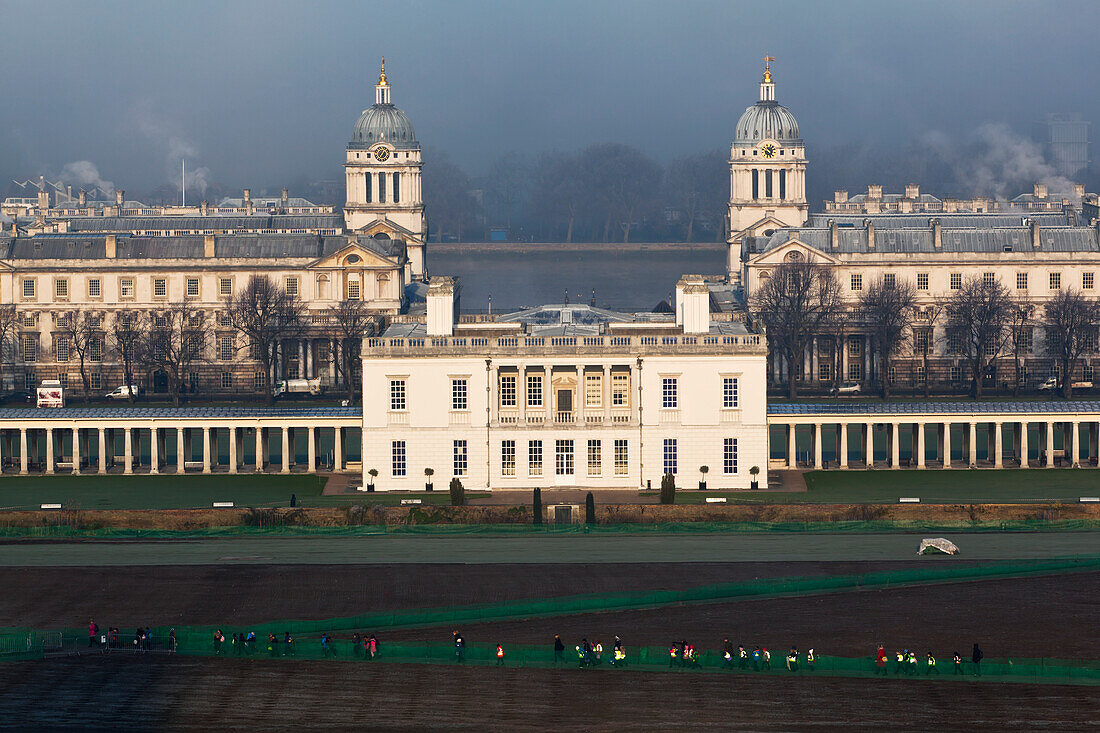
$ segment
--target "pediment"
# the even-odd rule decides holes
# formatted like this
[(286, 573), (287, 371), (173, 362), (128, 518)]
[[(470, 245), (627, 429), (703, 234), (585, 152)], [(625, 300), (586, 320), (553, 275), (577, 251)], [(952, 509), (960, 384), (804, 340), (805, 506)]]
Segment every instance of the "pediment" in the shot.
[(748, 265), (768, 265), (773, 266), (792, 261), (809, 261), (821, 264), (838, 265), (839, 261), (834, 257), (793, 237), (779, 246), (756, 255), (748, 260)]
[(312, 269), (374, 269), (378, 268), (387, 269), (393, 269), (401, 266), (396, 258), (385, 257), (362, 246), (355, 242), (353, 242), (327, 256), (317, 260), (308, 266)]
[(765, 216), (747, 227), (735, 233), (732, 238), (736, 241), (751, 236), (769, 236), (765, 233), (769, 230), (775, 230), (785, 228), (790, 226), (790, 224), (781, 220), (774, 216)]
[(393, 239), (401, 239), (409, 242), (422, 243), (420, 238), (414, 233), (384, 217), (375, 220), (356, 230), (355, 233), (360, 235), (371, 236), (381, 233), (388, 235)]

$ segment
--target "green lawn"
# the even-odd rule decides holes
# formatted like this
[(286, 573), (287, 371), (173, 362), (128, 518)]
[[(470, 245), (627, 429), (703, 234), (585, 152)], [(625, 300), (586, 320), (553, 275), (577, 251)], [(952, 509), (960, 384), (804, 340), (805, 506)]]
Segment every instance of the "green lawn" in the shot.
[[(209, 508), (214, 501), (232, 501), (237, 506), (289, 506), (291, 493), (296, 495), (299, 506), (339, 506), (351, 504), (396, 505), (411, 495), (381, 492), (321, 496), (325, 478), (314, 475), (216, 475), (159, 476), (6, 476), (0, 479), (0, 509), (38, 509), (43, 503), (61, 503), (65, 508), (114, 510), (131, 509)], [(425, 504), (449, 504), (449, 492), (438, 492), (413, 494)], [(466, 496), (472, 498), (483, 495), (469, 491)]]
[[(706, 491), (677, 489), (677, 504), (703, 504), (706, 497), (725, 497), (728, 503), (832, 503), (843, 504), (866, 503), (898, 503), (899, 497), (919, 497), (923, 503), (1010, 503), (1061, 500), (1077, 501), (1081, 496), (1100, 496), (1100, 471), (1088, 469), (1037, 469), (961, 470), (930, 470), (814, 471), (805, 473), (808, 492), (756, 491)], [(656, 496), (658, 492), (640, 492), (640, 496)]]

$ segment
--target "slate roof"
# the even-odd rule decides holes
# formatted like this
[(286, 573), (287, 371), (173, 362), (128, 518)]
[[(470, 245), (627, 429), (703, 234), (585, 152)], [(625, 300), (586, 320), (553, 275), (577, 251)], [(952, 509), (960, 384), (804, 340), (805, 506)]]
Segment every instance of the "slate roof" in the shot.
[(0, 422), (15, 420), (123, 419), (188, 419), (223, 418), (361, 418), (363, 409), (359, 406), (323, 406), (296, 405), (269, 407), (237, 406), (154, 407), (72, 407), (49, 409), (0, 407)]
[(940, 220), (942, 227), (959, 228), (998, 228), (1018, 226), (1026, 226), (1025, 220), (1039, 221), (1040, 226), (1076, 225), (1076, 217), (1062, 212), (1033, 212), (1019, 211), (1010, 213), (1004, 212), (986, 214), (925, 212), (906, 214), (893, 213), (879, 214), (853, 214), (816, 212), (810, 214), (806, 226), (814, 228), (828, 226), (829, 221), (835, 221), (839, 227), (863, 227), (866, 220), (870, 220), (877, 229), (930, 228), (933, 220)]
[(111, 217), (85, 217), (70, 219), (68, 225), (70, 232), (90, 232), (188, 230), (228, 230), (343, 229), (344, 223), (342, 214), (286, 215), (271, 215), (265, 214), (249, 216), (185, 216)]
[(868, 231), (863, 228), (838, 228), (838, 249), (831, 249), (830, 229), (826, 228), (807, 228), (778, 230), (761, 245), (760, 238), (755, 241), (758, 252), (770, 251), (785, 244), (793, 233), (799, 241), (825, 252), (876, 254), (889, 253), (977, 252), (982, 253), (1027, 252), (1100, 253), (1096, 230), (1092, 228), (1063, 226), (1040, 228), (1040, 250), (1032, 250), (1030, 229), (1026, 227), (941, 229), (942, 250), (935, 249), (931, 229), (908, 229), (880, 230), (876, 228), (874, 249), (868, 248)]
[(767, 414), (771, 416), (794, 416), (828, 414), (871, 414), (894, 415), (917, 414), (991, 414), (1100, 413), (1100, 400), (1074, 400), (1070, 401), (1015, 401), (993, 402), (970, 401), (948, 402), (923, 401), (903, 402), (839, 402), (794, 404), (790, 403), (768, 403)]
[[(251, 258), (256, 259), (301, 258), (313, 259), (326, 256), (348, 245), (348, 239), (343, 236), (332, 236), (277, 234), (235, 234), (215, 237), (215, 258)], [(106, 237), (102, 235), (76, 234), (43, 234), (32, 237), (0, 240), (2, 257), (8, 260), (59, 260), (106, 259)], [(205, 239), (203, 235), (148, 237), (121, 235), (117, 237), (116, 259), (201, 259), (205, 257)], [(391, 245), (362, 242), (364, 246), (387, 256)]]

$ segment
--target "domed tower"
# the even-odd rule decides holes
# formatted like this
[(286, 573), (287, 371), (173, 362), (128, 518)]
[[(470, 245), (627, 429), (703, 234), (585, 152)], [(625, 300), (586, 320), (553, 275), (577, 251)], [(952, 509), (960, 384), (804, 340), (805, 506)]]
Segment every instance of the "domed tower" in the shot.
[(412, 278), (424, 277), (424, 255), (426, 228), (421, 188), (421, 150), (410, 121), (402, 110), (393, 105), (383, 58), (376, 94), (376, 103), (362, 112), (354, 127), (352, 138), (347, 147), (345, 167), (346, 181), (345, 226), (352, 232), (404, 240), (406, 243)]
[(775, 85), (770, 70), (770, 61), (775, 59), (766, 55), (759, 101), (747, 108), (738, 121), (731, 149), (730, 168), (729, 231), (728, 240), (730, 246), (728, 267), (731, 281), (740, 281), (741, 259), (741, 241), (744, 237), (764, 234), (784, 226), (802, 226), (809, 217), (805, 191), (805, 150), (797, 121), (792, 113), (775, 100)]

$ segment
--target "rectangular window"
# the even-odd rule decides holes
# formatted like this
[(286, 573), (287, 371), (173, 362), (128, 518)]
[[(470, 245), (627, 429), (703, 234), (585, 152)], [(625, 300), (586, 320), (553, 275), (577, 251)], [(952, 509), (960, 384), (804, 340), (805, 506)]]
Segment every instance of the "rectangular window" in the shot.
[(963, 351), (963, 343), (962, 336), (958, 333), (952, 333), (948, 334), (948, 354), (961, 354)]
[(66, 279), (57, 279), (55, 282), (55, 299), (62, 300), (67, 300), (69, 297), (69, 281)]
[(862, 381), (862, 364), (858, 362), (848, 364), (848, 381)]
[(402, 379), (390, 379), (390, 411), (404, 411), (407, 409), (406, 396), (406, 380)]
[(218, 338), (218, 359), (224, 361), (231, 361), (234, 357), (234, 340), (232, 336), (227, 335), (223, 335)]
[[(98, 373), (89, 374), (90, 388), (97, 391), (102, 389), (102, 374)], [(198, 376), (196, 375), (192, 375), (193, 378)], [(193, 382), (198, 380), (193, 379)]]
[(468, 409), (468, 389), (467, 379), (463, 378), (459, 379), (452, 379), (452, 411), (464, 411)]
[(513, 408), (517, 406), (517, 400), (516, 387), (517, 375), (510, 374), (500, 375), (500, 405), (502, 408), (507, 407)]
[(37, 361), (37, 338), (30, 336), (24, 336), (22, 344), (23, 360), (26, 363), (32, 363)]
[(738, 470), (737, 438), (723, 438), (723, 473), (727, 475), (737, 474)]
[(952, 382), (960, 382), (962, 378), (962, 372), (960, 367), (956, 365), (949, 366), (949, 380)]
[(347, 300), (359, 300), (361, 296), (360, 284), (358, 280), (350, 280), (347, 285)]
[(571, 440), (560, 439), (555, 441), (555, 475), (574, 475), (574, 442)]
[(527, 380), (527, 407), (543, 407), (543, 377), (540, 375), (528, 375)]
[(198, 297), (200, 293), (200, 289), (199, 278), (192, 278), (190, 277), (186, 279), (186, 297)]
[(1049, 275), (1049, 289), (1054, 290), (1060, 289), (1061, 279), (1061, 273), (1057, 272), (1050, 272)]
[(629, 468), (628, 440), (624, 439), (616, 439), (614, 442), (614, 469), (615, 475), (619, 476), (628, 474)]
[(677, 439), (671, 438), (667, 438), (663, 440), (663, 474), (677, 475)]
[(543, 473), (543, 445), (541, 440), (531, 440), (528, 445), (528, 472), (530, 476), (541, 476)]
[(153, 293), (154, 297), (167, 297), (167, 280), (164, 278), (153, 278)]
[(1082, 275), (1082, 289), (1094, 289), (1094, 272), (1083, 272)]
[(506, 440), (501, 442), (501, 474), (504, 476), (516, 476), (516, 442), (513, 440)]
[(894, 287), (896, 284), (896, 275), (893, 273), (886, 273), (883, 277), (884, 287)]
[(602, 448), (600, 440), (593, 440), (589, 439), (587, 443), (587, 474), (591, 477), (597, 477), (602, 475)]
[(102, 298), (102, 280), (99, 278), (90, 278), (88, 281), (88, 298)]
[(233, 376), (232, 372), (225, 371), (221, 373), (221, 386), (223, 390), (228, 390), (232, 389), (233, 385)]
[(1020, 272), (1016, 274), (1016, 289), (1021, 290), (1026, 290), (1028, 287), (1028, 274), (1025, 272)]
[(678, 379), (675, 377), (664, 377), (662, 380), (662, 408), (667, 409), (678, 409)]
[(89, 341), (89, 360), (93, 362), (102, 362), (103, 358), (103, 341), (102, 337), (96, 336)]
[(629, 373), (612, 373), (612, 407), (624, 407), (629, 405)]
[(391, 473), (393, 477), (406, 477), (407, 471), (406, 442), (403, 440), (396, 440), (391, 442)]
[(232, 295), (232, 278), (224, 277), (219, 278), (219, 296), (227, 297)]
[(852, 274), (850, 277), (850, 290), (855, 292), (862, 291), (862, 274)]
[(253, 380), (253, 389), (257, 391), (263, 391), (266, 383), (265, 373), (261, 370), (257, 371), (254, 371)]
[(739, 386), (737, 377), (722, 377), (722, 407), (725, 409), (733, 409), (739, 407)]
[(35, 390), (37, 383), (36, 373), (29, 371), (24, 373), (24, 389), (29, 392)]
[(55, 349), (56, 361), (60, 363), (67, 363), (70, 359), (70, 345), (68, 339), (63, 337), (55, 339)]
[(918, 290), (929, 290), (929, 273), (918, 273), (916, 277), (916, 286)]
[(819, 363), (819, 370), (818, 377), (819, 381), (829, 382), (832, 378), (832, 364), (828, 362)]
[(28, 278), (22, 281), (23, 288), (22, 286), (23, 299), (32, 300), (36, 298), (36, 280)]
[(987, 272), (983, 274), (983, 285), (988, 287), (994, 285), (996, 281), (995, 273)]
[(854, 357), (858, 357), (862, 356), (862, 352), (863, 338), (859, 336), (853, 336), (848, 339), (849, 352), (849, 356)]
[(62, 372), (57, 374), (57, 378), (63, 388), (69, 388), (69, 373)]
[(925, 328), (914, 329), (914, 352), (921, 355), (927, 351), (931, 342), (931, 329)]
[(230, 327), (232, 324), (232, 318), (229, 312), (224, 310), (219, 312), (217, 318), (217, 323), (219, 327)]
[(585, 407), (597, 408), (602, 407), (602, 395), (603, 391), (602, 378), (602, 374), (586, 374), (584, 379), (585, 389)]
[(119, 297), (125, 299), (131, 299), (135, 297), (135, 290), (133, 278), (120, 278), (119, 283)]
[(957, 290), (961, 289), (962, 285), (962, 277), (961, 273), (950, 273), (950, 290)]
[(466, 440), (455, 440), (453, 443), (453, 476), (466, 476), (468, 468), (468, 449)]
[(290, 276), (285, 279), (285, 291), (287, 295), (294, 296), (299, 296), (299, 278), (295, 276)]

